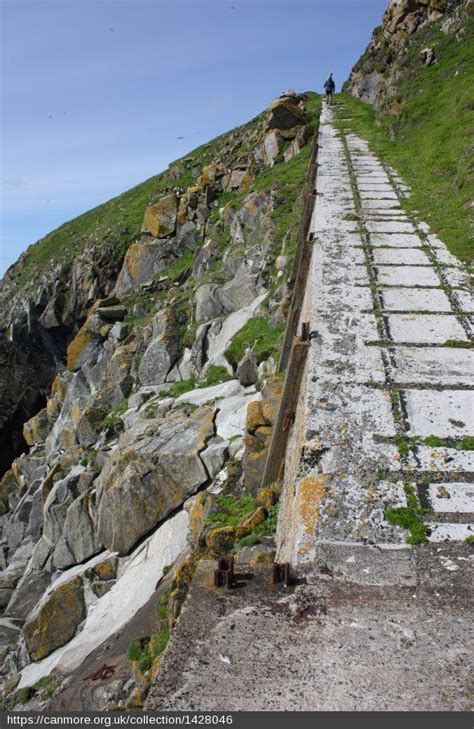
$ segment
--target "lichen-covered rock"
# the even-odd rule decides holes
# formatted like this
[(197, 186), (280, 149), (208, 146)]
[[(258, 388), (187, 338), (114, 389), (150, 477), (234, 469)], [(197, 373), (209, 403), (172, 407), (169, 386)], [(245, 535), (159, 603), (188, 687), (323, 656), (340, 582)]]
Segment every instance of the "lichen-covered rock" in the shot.
[(125, 553), (146, 533), (207, 481), (208, 475), (199, 455), (214, 432), (214, 408), (202, 408), (188, 418), (181, 410), (171, 414), (164, 420), (140, 421), (120, 437), (118, 449), (113, 454), (101, 473), (100, 501), (98, 512), (98, 534), (103, 545), (113, 551)]
[(227, 526), (219, 527), (209, 530), (206, 534), (206, 545), (210, 552), (215, 556), (219, 556), (231, 552), (237, 539), (237, 527)]
[(85, 618), (86, 611), (81, 577), (76, 577), (52, 590), (48, 595), (45, 600), (29, 618), (24, 626), (23, 631), (28, 651), (33, 661), (39, 661), (70, 640), (74, 635), (80, 622)]
[(194, 553), (178, 566), (172, 581), (170, 594), (168, 601), (168, 620), (170, 629), (173, 628), (178, 618), (192, 580), (200, 560), (200, 553)]
[[(390, 114), (396, 114), (399, 109), (397, 98), (404, 86), (404, 79), (409, 80), (413, 63), (407, 63), (407, 53), (418, 31), (425, 30), (429, 24), (442, 18), (441, 31), (447, 33), (461, 33), (468, 13), (467, 4), (462, 2), (448, 2), (448, 0), (390, 0), (383, 17), (382, 24), (375, 29), (367, 49), (352, 70), (350, 77), (344, 88), (355, 96), (375, 106), (377, 110)], [(430, 48), (424, 48), (419, 56), (422, 62), (431, 65), (435, 60), (435, 50)]]
[(284, 139), (277, 130), (271, 129), (265, 136), (262, 146), (262, 154), (264, 162), (269, 166), (273, 166), (275, 160), (281, 152), (284, 143)]
[(91, 329), (89, 318), (78, 332), (68, 347), (67, 352), (67, 368), (72, 371), (77, 371), (82, 365), (88, 361), (93, 353), (98, 347), (100, 340), (100, 335)]
[(23, 425), (23, 434), (26, 442), (29, 446), (44, 442), (50, 429), (46, 408), (44, 408)]
[(138, 376), (142, 385), (158, 385), (164, 383), (168, 374), (178, 359), (179, 353), (179, 325), (174, 307), (169, 306), (155, 316), (153, 323), (153, 338), (145, 352), (138, 368)]
[(144, 230), (149, 231), (154, 238), (164, 238), (174, 234), (176, 226), (177, 206), (177, 200), (176, 195), (172, 194), (164, 197), (154, 204), (147, 207), (144, 218), (143, 226)]
[(260, 506), (240, 523), (236, 530), (236, 536), (238, 540), (248, 535), (260, 524), (265, 520), (267, 516), (267, 512), (265, 508)]
[(247, 410), (246, 432), (244, 437), (245, 449), (243, 461), (245, 487), (254, 492), (261, 484), (273, 427), (276, 420), (283, 387), (282, 379), (273, 378), (267, 382), (262, 391), (262, 400), (250, 403)]
[(307, 117), (305, 113), (300, 107), (293, 97), (282, 97), (275, 100), (270, 107), (270, 114), (268, 122), (268, 128), (273, 129), (286, 130), (307, 122)]
[(45, 590), (48, 586), (51, 580), (51, 573), (47, 570), (35, 570), (24, 575), (13, 592), (5, 610), (5, 615), (8, 617), (24, 620), (39, 601)]
[(132, 288), (138, 288), (152, 283), (155, 274), (162, 270), (166, 264), (164, 247), (162, 241), (145, 241), (147, 242), (135, 243), (128, 248), (115, 288), (116, 295), (122, 295), (128, 292)]
[(247, 349), (244, 356), (238, 365), (236, 374), (241, 385), (245, 387), (251, 386), (257, 382), (259, 375), (257, 363), (250, 349)]

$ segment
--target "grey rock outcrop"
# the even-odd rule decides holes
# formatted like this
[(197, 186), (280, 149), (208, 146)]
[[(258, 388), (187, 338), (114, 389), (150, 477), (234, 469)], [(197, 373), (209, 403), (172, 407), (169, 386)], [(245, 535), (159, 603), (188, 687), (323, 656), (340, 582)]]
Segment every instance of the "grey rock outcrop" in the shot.
[(121, 436), (118, 448), (104, 467), (99, 479), (98, 534), (103, 545), (110, 550), (125, 553), (144, 535), (207, 481), (208, 475), (199, 455), (214, 432), (214, 409), (204, 408), (188, 418), (181, 410), (165, 420), (142, 421)]

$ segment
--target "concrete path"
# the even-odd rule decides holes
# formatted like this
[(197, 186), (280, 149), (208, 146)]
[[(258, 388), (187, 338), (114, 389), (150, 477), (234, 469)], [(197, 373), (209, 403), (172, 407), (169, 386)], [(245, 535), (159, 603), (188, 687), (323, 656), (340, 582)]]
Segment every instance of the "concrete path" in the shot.
[[(421, 559), (419, 572), (427, 575), (426, 584), (414, 590), (405, 587), (377, 588), (336, 581), (327, 576), (314, 585), (302, 584), (293, 588), (271, 585), (271, 565), (256, 565), (240, 576), (237, 589), (230, 590), (213, 588), (214, 563), (201, 562), (180, 618), (166, 650), (155, 684), (151, 688), (146, 705), (148, 710), (201, 710), (311, 711), (469, 710), (472, 705), (471, 642), (469, 632), (469, 604), (463, 591), (468, 575), (466, 562), (460, 562), (461, 571), (447, 574), (440, 564), (437, 572), (426, 568)], [(451, 547), (450, 558), (455, 562), (464, 548)], [(441, 579), (445, 586), (440, 590), (431, 587)]]
[(409, 191), (398, 175), (372, 155), (366, 142), (351, 134), (344, 136), (335, 130), (331, 110), (322, 112), (316, 202), (311, 227), (315, 239), (302, 321), (308, 321), (313, 334), (294, 430), (290, 439), (279, 530), (279, 559), (307, 566), (321, 559), (344, 564), (343, 572), (357, 570), (353, 551), (366, 544), (378, 545), (378, 555), (384, 550), (389, 561), (408, 562), (407, 531), (387, 523), (383, 515), (388, 507), (405, 507), (408, 493), (413, 493), (432, 542), (462, 541), (474, 533), (473, 454), (465, 437), (474, 435), (474, 377), (471, 322), (474, 309), (466, 271), (424, 224), (406, 215), (400, 203)]
[[(184, 710), (469, 710), (472, 706), (471, 658), (472, 546), (464, 540), (474, 532), (473, 453), (464, 439), (473, 433), (473, 370), (470, 349), (472, 303), (464, 270), (427, 227), (407, 217), (400, 202), (409, 191), (396, 174), (371, 154), (366, 143), (353, 135), (339, 136), (330, 113), (322, 112), (317, 198), (312, 224), (314, 244), (301, 322), (310, 322), (311, 344), (287, 454), (278, 528), (279, 561), (290, 561), (299, 582), (290, 588), (271, 585), (271, 565), (242, 565), (236, 590), (216, 589), (213, 585), (214, 563), (201, 562), (147, 702), (147, 709)], [(387, 508), (408, 507), (417, 524), (428, 527), (428, 542), (414, 547), (406, 543), (410, 532), (385, 520)]]

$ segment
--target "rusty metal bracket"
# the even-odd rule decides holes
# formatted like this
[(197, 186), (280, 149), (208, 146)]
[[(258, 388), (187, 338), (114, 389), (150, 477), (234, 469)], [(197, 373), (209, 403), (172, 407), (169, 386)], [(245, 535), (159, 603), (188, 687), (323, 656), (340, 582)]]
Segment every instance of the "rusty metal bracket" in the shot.
[(290, 574), (290, 567), (289, 563), (274, 563), (273, 568), (272, 581), (274, 585), (276, 584), (283, 583), (285, 587), (291, 586), (292, 582)]
[(214, 584), (216, 588), (225, 587), (229, 589), (235, 588), (234, 560), (233, 556), (228, 558), (220, 558), (217, 562), (217, 568), (214, 572)]
[(310, 327), (310, 326), (309, 322), (303, 322), (301, 326), (301, 341), (309, 341)]
[(289, 431), (290, 427), (291, 427), (295, 420), (295, 411), (290, 409), (286, 409), (282, 425), (282, 431), (285, 432)]

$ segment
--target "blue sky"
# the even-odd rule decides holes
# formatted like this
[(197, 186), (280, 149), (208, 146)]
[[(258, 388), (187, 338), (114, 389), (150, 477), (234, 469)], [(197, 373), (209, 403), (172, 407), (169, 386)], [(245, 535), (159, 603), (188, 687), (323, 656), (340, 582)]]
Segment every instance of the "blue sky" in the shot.
[(0, 0), (2, 56), (1, 61), (1, 195), (0, 274), (32, 243), (57, 226), (164, 169), (168, 163), (215, 136), (255, 116), (285, 89), (319, 90), (329, 71), (333, 71), (339, 87), (368, 43), (373, 28), (379, 24), (388, 0)]

